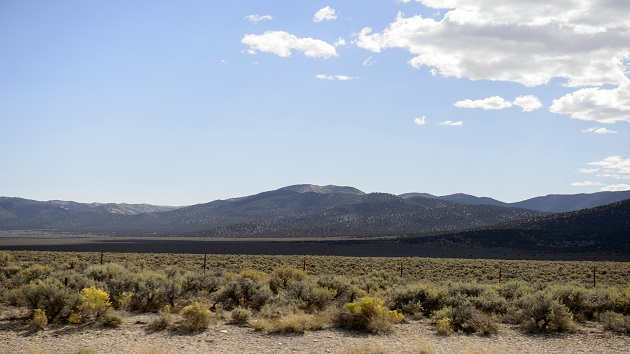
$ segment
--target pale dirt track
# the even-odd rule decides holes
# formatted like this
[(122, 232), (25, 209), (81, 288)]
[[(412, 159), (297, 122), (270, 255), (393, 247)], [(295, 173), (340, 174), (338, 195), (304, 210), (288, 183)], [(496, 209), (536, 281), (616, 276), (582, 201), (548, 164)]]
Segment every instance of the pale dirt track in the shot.
[(333, 329), (309, 332), (303, 335), (270, 335), (257, 332), (250, 328), (232, 325), (222, 322), (211, 325), (203, 334), (185, 335), (162, 332), (155, 333), (147, 331), (147, 324), (157, 315), (143, 314), (139, 315), (128, 315), (120, 328), (108, 329), (100, 327), (51, 326), (43, 331), (33, 332), (24, 320), (0, 320), (0, 353), (71, 353), (83, 348), (93, 349), (97, 353), (265, 353), (343, 353), (354, 347), (380, 348), (389, 353), (419, 353), (419, 348), (426, 345), (436, 353), (454, 354), (464, 353), (628, 353), (630, 349), (630, 336), (604, 331), (599, 323), (589, 323), (580, 325), (575, 333), (563, 335), (545, 336), (525, 335), (504, 324), (500, 333), (489, 337), (473, 335), (454, 334), (447, 337), (437, 335), (428, 320), (417, 321), (396, 325), (395, 331), (388, 335), (366, 335)]

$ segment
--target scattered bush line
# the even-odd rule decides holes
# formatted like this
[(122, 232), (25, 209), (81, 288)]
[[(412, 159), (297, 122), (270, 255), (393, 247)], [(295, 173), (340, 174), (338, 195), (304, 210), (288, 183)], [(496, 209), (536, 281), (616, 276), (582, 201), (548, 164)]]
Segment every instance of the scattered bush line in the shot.
[[(438, 334), (447, 335), (456, 332), (489, 335), (498, 332), (500, 323), (515, 324), (527, 333), (548, 333), (572, 331), (578, 321), (599, 320), (607, 330), (630, 334), (630, 287), (622, 279), (628, 276), (628, 264), (619, 263), (500, 261), (327, 257), (221, 256), (107, 254), (101, 264), (101, 254), (17, 251), (0, 253), (0, 304), (29, 308), (32, 329), (41, 330), (53, 323), (96, 325), (115, 327), (122, 323), (125, 311), (159, 313), (159, 317), (147, 326), (150, 331), (200, 332), (221, 318), (268, 333), (298, 333), (330, 327), (381, 334), (392, 331), (397, 323), (410, 319), (428, 318), (433, 323)], [(593, 288), (592, 278), (585, 281), (584, 271), (592, 277), (592, 268), (600, 269), (599, 285)], [(525, 274), (528, 267), (537, 279), (515, 279), (514, 274)], [(503, 279), (494, 278), (497, 267), (501, 267)], [(484, 270), (492, 270), (492, 274), (483, 274)]]

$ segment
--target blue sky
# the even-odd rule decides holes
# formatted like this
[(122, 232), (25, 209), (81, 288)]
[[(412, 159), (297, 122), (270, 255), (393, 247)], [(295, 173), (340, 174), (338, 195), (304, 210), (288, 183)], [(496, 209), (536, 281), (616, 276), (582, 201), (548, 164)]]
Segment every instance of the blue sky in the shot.
[(0, 1), (0, 195), (42, 200), (58, 199), (85, 202), (119, 202), (185, 205), (241, 196), (299, 183), (350, 185), (368, 192), (425, 192), (441, 195), (460, 192), (512, 201), (548, 194), (567, 194), (630, 189), (630, 86), (628, 76), (630, 52), (630, 5), (625, 1), (519, 1), (515, 0), (321, 1), (20, 1)]

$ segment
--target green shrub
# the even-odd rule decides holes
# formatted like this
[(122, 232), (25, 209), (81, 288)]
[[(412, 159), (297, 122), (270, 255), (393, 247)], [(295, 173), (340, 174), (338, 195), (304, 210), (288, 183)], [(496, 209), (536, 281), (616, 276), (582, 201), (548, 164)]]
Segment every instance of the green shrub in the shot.
[(252, 316), (252, 311), (246, 308), (239, 307), (235, 307), (231, 312), (231, 319), (236, 323), (240, 324), (244, 324), (248, 322), (251, 318)]
[(612, 288), (610, 291), (612, 292), (613, 311), (626, 315), (630, 315), (630, 287), (626, 287), (621, 289), (616, 288)]
[(0, 268), (2, 268), (10, 266), (13, 262), (13, 256), (7, 251), (0, 251)]
[(605, 329), (610, 330), (616, 332), (630, 334), (630, 316), (625, 316), (625, 315), (610, 311), (608, 311), (602, 314), (601, 314), (599, 318), (603, 325)]
[(478, 297), (474, 297), (469, 299), (469, 303), (476, 308), (485, 313), (490, 314), (498, 314), (496, 315), (505, 314), (508, 310), (508, 302), (503, 298), (494, 292), (490, 291), (490, 292), (485, 293)]
[(210, 323), (212, 318), (211, 312), (203, 303), (196, 302), (183, 308), (181, 314), (182, 318), (181, 327), (184, 331), (189, 332), (200, 332), (206, 329)]
[(553, 297), (568, 308), (576, 320), (581, 321), (593, 318), (595, 311), (595, 305), (592, 301), (591, 292), (583, 287), (574, 285), (563, 285), (561, 286), (553, 286), (547, 289), (551, 293)]
[(497, 292), (504, 298), (508, 301), (512, 301), (520, 299), (526, 295), (532, 293), (533, 289), (528, 284), (523, 281), (512, 280), (505, 283), (500, 284), (497, 288)]
[(544, 292), (539, 292), (522, 299), (520, 306), (521, 307), (524, 320), (521, 325), (523, 329), (529, 332), (564, 332), (573, 330), (574, 326), (573, 317), (568, 308), (554, 299), (548, 294)]
[(202, 291), (208, 294), (216, 292), (222, 286), (222, 278), (220, 274), (211, 274), (207, 275), (200, 271), (192, 272), (185, 273), (182, 277), (182, 296), (195, 296)]
[(148, 326), (149, 330), (154, 331), (163, 331), (168, 329), (172, 325), (173, 321), (173, 316), (170, 312), (170, 306), (165, 306), (163, 310), (160, 313), (159, 317), (151, 322)]
[(434, 285), (422, 282), (409, 285), (400, 289), (394, 289), (389, 297), (388, 306), (399, 310), (406, 314), (418, 317), (422, 314), (427, 316), (434, 312), (439, 310), (446, 306), (449, 300), (449, 296), (445, 289)]
[(317, 283), (319, 287), (328, 289), (328, 290), (332, 295), (332, 300), (340, 305), (340, 306), (346, 303), (352, 302), (359, 298), (366, 296), (366, 292), (355, 285), (346, 277), (342, 276), (323, 276), (318, 279)]
[(111, 307), (107, 307), (103, 314), (99, 317), (99, 321), (101, 322), (103, 326), (113, 328), (118, 327), (122, 324), (123, 320), (121, 314), (112, 308)]
[(240, 277), (240, 276), (226, 284), (216, 295), (216, 301), (222, 304), (224, 308), (229, 310), (238, 306), (249, 307), (258, 311), (272, 295), (272, 293), (267, 284), (259, 280), (253, 280), (249, 277)]
[(380, 299), (368, 297), (364, 297), (355, 302), (349, 303), (345, 305), (338, 315), (336, 321), (337, 326), (347, 329), (367, 331), (374, 333), (386, 333), (392, 331), (392, 324), (401, 322), (404, 318), (403, 314), (396, 310), (390, 310), (384, 306), (384, 301)]
[(374, 294), (380, 291), (388, 289), (391, 287), (395, 287), (399, 279), (390, 271), (382, 270), (374, 270), (366, 275), (354, 279), (354, 282), (363, 290), (369, 294)]
[(33, 264), (27, 268), (23, 270), (20, 282), (24, 284), (37, 280), (43, 280), (47, 278), (52, 274), (53, 270), (50, 265)]
[(44, 310), (49, 321), (55, 321), (71, 308), (78, 302), (78, 297), (76, 293), (71, 293), (60, 281), (55, 278), (47, 278), (44, 280), (37, 280), (29, 284), (22, 287), (17, 293), (21, 295), (21, 299), (30, 310), (40, 309)]
[[(438, 329), (438, 333), (443, 332), (449, 332), (445, 329), (440, 330), (440, 328), (448, 324), (451, 330), (468, 334), (473, 333), (477, 333), (487, 335), (499, 332), (498, 331), (498, 324), (490, 317), (471, 305), (460, 305), (453, 308), (448, 307), (436, 312), (432, 317), (435, 322)], [(444, 319), (448, 319), (448, 321), (444, 321)]]
[(88, 267), (84, 272), (87, 277), (92, 279), (98, 282), (107, 283), (113, 279), (120, 279), (131, 273), (127, 269), (119, 264), (115, 263), (107, 263), (103, 265), (93, 265)]
[(276, 294), (281, 290), (287, 289), (291, 284), (296, 282), (300, 282), (308, 278), (307, 273), (302, 270), (289, 266), (280, 266), (273, 271), (270, 278), (269, 282), (269, 286), (272, 291)]
[(131, 291), (132, 295), (128, 306), (130, 310), (136, 310), (146, 312), (156, 312), (165, 305), (167, 305), (169, 300), (166, 293), (167, 286), (166, 285), (169, 281), (165, 273), (147, 270), (145, 270), (134, 275)]

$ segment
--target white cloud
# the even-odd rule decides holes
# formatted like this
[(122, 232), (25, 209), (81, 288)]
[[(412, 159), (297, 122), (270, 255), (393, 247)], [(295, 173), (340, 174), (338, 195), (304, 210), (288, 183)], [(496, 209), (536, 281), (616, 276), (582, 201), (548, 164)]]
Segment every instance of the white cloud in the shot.
[(605, 173), (616, 175), (625, 175), (630, 176), (630, 159), (625, 159), (619, 156), (610, 156), (601, 161), (591, 162), (587, 163), (587, 165), (598, 166), (604, 169)]
[(244, 18), (253, 23), (257, 23), (261, 21), (265, 21), (272, 20), (273, 18), (273, 16), (268, 15), (264, 15), (252, 14), (244, 17)]
[(588, 174), (596, 172), (600, 169), (597, 168), (578, 168), (578, 173), (583, 173)]
[(319, 74), (315, 76), (317, 79), (326, 80), (331, 80), (346, 81), (350, 80), (357, 79), (357, 77), (353, 77), (344, 75), (331, 75)]
[(463, 108), (480, 108), (486, 110), (496, 110), (508, 108), (512, 106), (512, 103), (498, 96), (494, 96), (485, 99), (477, 100), (473, 100), (467, 99), (459, 101), (454, 104), (456, 107)]
[(601, 188), (600, 190), (603, 191), (623, 191), (630, 190), (630, 185), (626, 184), (615, 184), (613, 185), (609, 185)]
[(426, 123), (426, 118), (425, 116), (421, 116), (414, 119), (414, 123), (417, 125), (425, 125)]
[(524, 96), (520, 96), (515, 98), (515, 99), (512, 103), (517, 106), (521, 107), (523, 112), (529, 112), (533, 111), (542, 107), (542, 104), (538, 98), (538, 97), (531, 95), (526, 95)]
[(581, 131), (584, 133), (588, 133), (603, 134), (614, 134), (618, 132), (602, 127), (596, 128), (598, 127), (593, 127)]
[(376, 63), (376, 59), (375, 61), (371, 56), (369, 57), (363, 61), (362, 65), (365, 66), (370, 66), (375, 63)]
[(621, 121), (630, 122), (630, 82), (613, 89), (587, 88), (578, 90), (553, 101), (549, 110), (554, 113), (570, 115), (572, 118), (603, 123), (613, 123)]
[(571, 186), (578, 187), (584, 187), (595, 186), (599, 186), (603, 185), (602, 183), (598, 182), (586, 181), (582, 181), (584, 182), (577, 182), (571, 183)]
[(530, 95), (525, 96), (518, 96), (512, 103), (499, 96), (494, 96), (479, 100), (474, 100), (468, 99), (457, 101), (454, 105), (460, 108), (480, 108), (486, 110), (497, 110), (509, 108), (515, 105), (521, 107), (524, 112), (530, 112), (543, 106), (540, 101), (536, 96)]
[(627, 80), (622, 63), (630, 57), (630, 38), (627, 34), (630, 30), (630, 4), (626, 1), (595, 1), (573, 0), (552, 1), (492, 0), (419, 0), (426, 6), (437, 9), (444, 8), (444, 17), (440, 20), (420, 16), (406, 17), (400, 13), (382, 32), (373, 32), (372, 28), (363, 28), (357, 36), (356, 43), (359, 47), (375, 52), (390, 48), (404, 48), (414, 57), (408, 63), (415, 67), (428, 66), (436, 69), (441, 76), (450, 77), (517, 82), (527, 86), (534, 86), (548, 83), (553, 78), (565, 78), (569, 87), (606, 84), (619, 85)]
[(326, 7), (319, 10), (315, 13), (313, 21), (317, 23), (324, 21), (325, 20), (336, 20), (337, 16), (335, 10), (329, 6), (326, 6)]
[(462, 121), (456, 121), (446, 120), (448, 121), (443, 121), (438, 123), (439, 125), (446, 126), (461, 126), (465, 123)]
[(335, 47), (324, 41), (311, 38), (299, 38), (284, 31), (267, 31), (261, 35), (249, 34), (245, 35), (241, 41), (250, 47), (247, 52), (254, 55), (257, 51), (273, 53), (281, 57), (290, 57), (292, 54), (292, 50), (303, 52), (306, 56), (310, 57), (329, 58), (338, 56)]
[(344, 38), (340, 37), (332, 44), (336, 47), (342, 46), (346, 45), (346, 42)]

